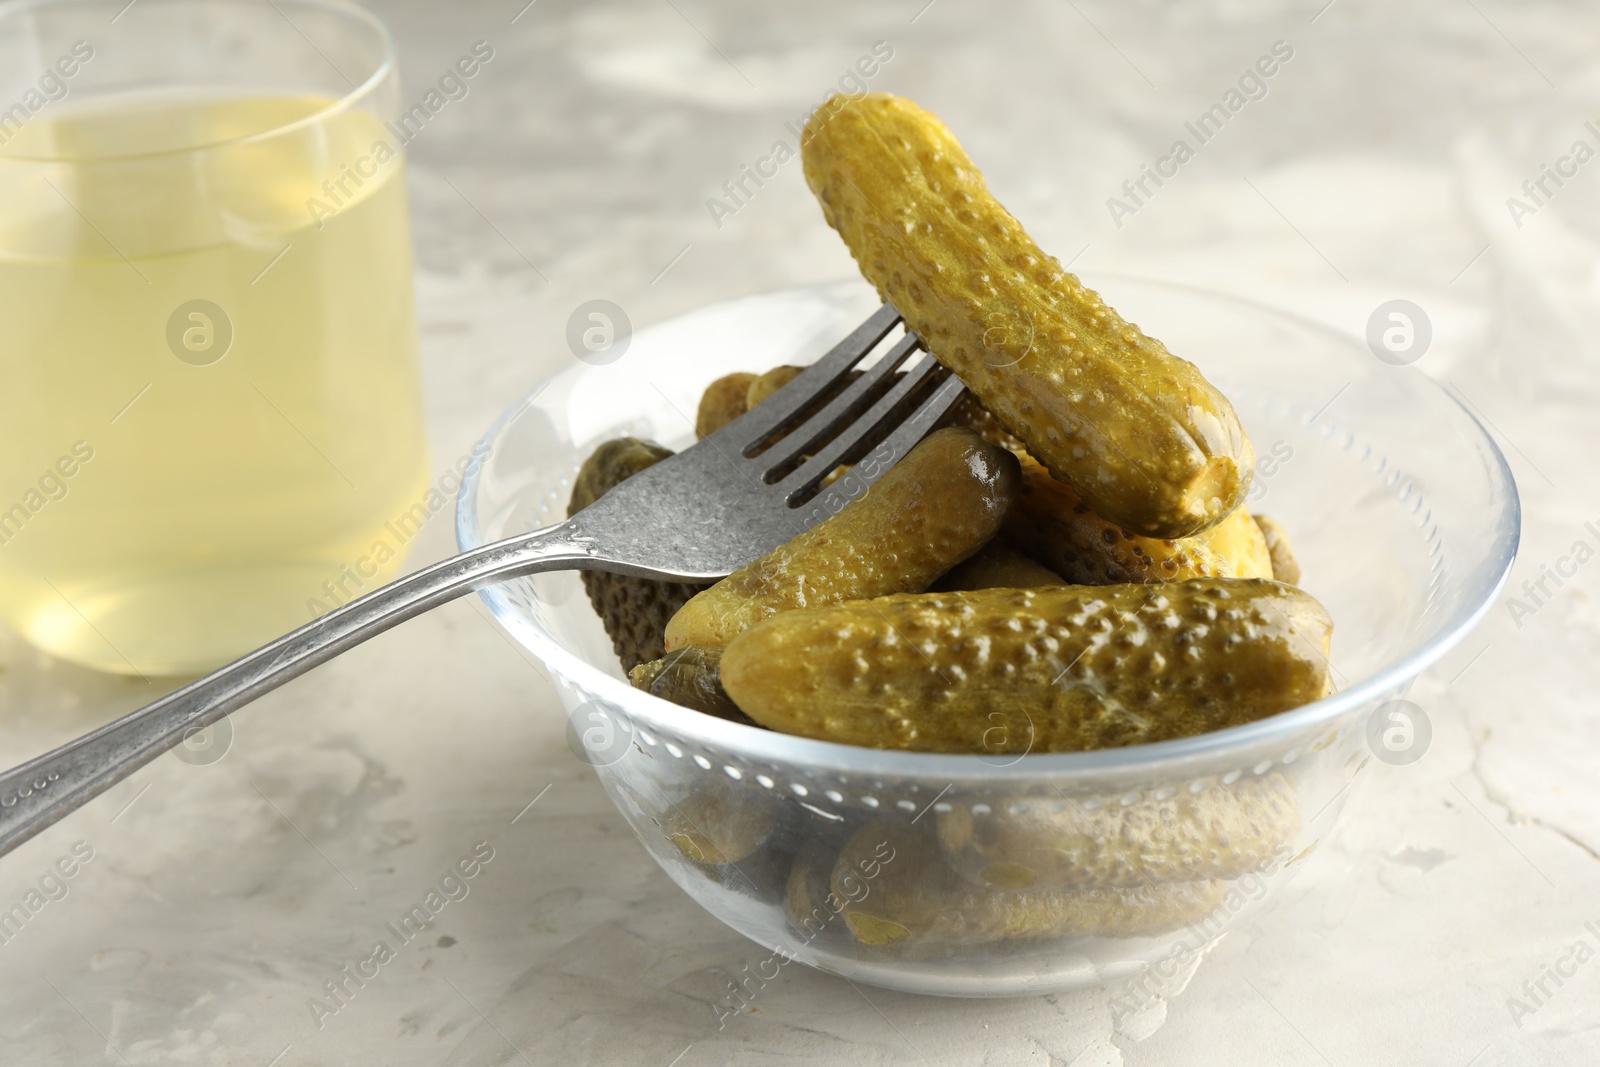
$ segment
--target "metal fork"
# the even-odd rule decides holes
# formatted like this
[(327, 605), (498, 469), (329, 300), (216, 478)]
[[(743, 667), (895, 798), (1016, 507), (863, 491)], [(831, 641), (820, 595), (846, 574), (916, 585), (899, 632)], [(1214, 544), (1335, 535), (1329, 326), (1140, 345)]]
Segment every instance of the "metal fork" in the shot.
[[(852, 380), (850, 374), (902, 320), (886, 304), (821, 359), (764, 402), (705, 439), (628, 479), (567, 520), (469, 551), (396, 580), (105, 726), (0, 775), (0, 854), (8, 851), (109, 788), (195, 731), (380, 632), (480, 587), (543, 571), (587, 568), (668, 579), (717, 579), (768, 552), (839, 509), (908, 452), (958, 398), (963, 386), (929, 357), (900, 373), (922, 344), (909, 330), (874, 365)], [(848, 474), (817, 492), (824, 479), (841, 464), (855, 463)]]

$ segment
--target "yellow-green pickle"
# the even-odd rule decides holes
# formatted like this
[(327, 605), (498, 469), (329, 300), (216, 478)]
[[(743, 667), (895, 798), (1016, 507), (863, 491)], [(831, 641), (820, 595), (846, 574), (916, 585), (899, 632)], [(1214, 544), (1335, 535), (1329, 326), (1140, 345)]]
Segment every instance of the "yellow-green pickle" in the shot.
[(1131, 324), (1041, 250), (987, 189), (980, 172), (942, 122), (910, 101), (882, 93), (832, 97), (806, 123), (801, 152), (805, 176), (828, 221), (848, 246), (864, 276), (897, 308), (939, 361), (950, 368), (1047, 469), (1076, 488), (1097, 514), (1136, 533), (1157, 537), (1189, 536), (1220, 521), (1244, 501), (1255, 456), (1232, 404), (1197, 369)]
[(739, 372), (727, 375), (712, 382), (702, 395), (697, 411), (695, 430), (697, 439), (706, 437), (738, 418), (748, 410), (746, 396), (756, 376), (750, 373)]
[(1263, 579), (1197, 579), (1162, 585), (1071, 586), (906, 594), (785, 612), (753, 626), (728, 644), (721, 661), (722, 685), (740, 708), (759, 723), (782, 732), (862, 746), (936, 752), (1011, 753), (1100, 749), (1188, 736), (1256, 720), (1319, 699), (1327, 688), (1330, 620), (1318, 601), (1291, 587)]
[(1268, 550), (1273, 576), (1278, 581), (1297, 586), (1301, 579), (1301, 569), (1293, 553), (1288, 535), (1282, 526), (1268, 516), (1258, 514), (1253, 517), (1261, 532)]
[(869, 823), (851, 837), (836, 859), (830, 884), (854, 940), (869, 946), (902, 946), (920, 949), (969, 946), (1006, 940), (1076, 937), (1132, 937), (1159, 934), (1202, 919), (1222, 902), (1224, 886), (1212, 880), (1147, 883), (1131, 888), (1096, 888), (1069, 890), (1005, 889), (974, 885), (955, 873), (924, 829), (888, 818)]
[(663, 658), (636, 666), (628, 673), (632, 685), (662, 699), (718, 717), (749, 725), (755, 725), (727, 695), (720, 682), (721, 648), (700, 648), (691, 646), (668, 652)]
[[(581, 579), (592, 606), (600, 618), (625, 671), (631, 671), (636, 665), (661, 658), (665, 654), (664, 633), (667, 623), (679, 609), (706, 586), (700, 584), (664, 581), (606, 572), (582, 570)], [(625, 437), (603, 443), (584, 463), (575, 478), (567, 515), (574, 515), (617, 484), (673, 454), (670, 450), (646, 441)]]
[(769, 840), (778, 822), (781, 803), (769, 794), (709, 774), (695, 782), (680, 796), (661, 806), (657, 820), (666, 836), (683, 855), (697, 863), (708, 865), (736, 864), (750, 857)]
[(925, 588), (934, 580), (991, 540), (1017, 493), (1018, 467), (1015, 457), (965, 429), (951, 428), (933, 432), (859, 497), (832, 516), (694, 597), (667, 623), (665, 647), (722, 646), (759, 621), (796, 609)]
[(1194, 791), (1184, 788), (1165, 798), (1146, 796), (1128, 805), (1113, 796), (1101, 802), (1059, 797), (1031, 798), (1024, 811), (1014, 811), (1010, 802), (992, 803), (976, 811), (972, 805), (957, 804), (937, 816), (937, 838), (951, 866), (973, 883), (1008, 888), (1068, 889), (1142, 886), (1146, 883), (1208, 879), (1230, 880), (1264, 868), (1290, 848), (1301, 823), (1293, 789), (1281, 775), (1274, 774)]
[(745, 398), (747, 409), (753, 409), (781, 388), (794, 380), (806, 368), (792, 365), (780, 365), (752, 378), (748, 386)]
[(1003, 526), (1003, 536), (1023, 551), (1052, 569), (1069, 583), (1089, 585), (1139, 582), (1146, 583), (1182, 581), (1198, 577), (1273, 577), (1265, 540), (1247, 512), (1240, 508), (1203, 533), (1185, 538), (1165, 539), (1137, 535), (1097, 515), (1071, 486), (1057, 479), (1029, 455), (1021, 454), (1022, 488), (1017, 504)]
[(942, 576), (931, 588), (936, 591), (970, 590), (994, 588), (1025, 588), (1067, 584), (1061, 576), (1013, 548), (998, 541), (993, 541), (977, 553)]
[(844, 917), (845, 907), (852, 902), (859, 902), (869, 895), (871, 878), (881, 871), (883, 862), (893, 860), (893, 853), (886, 843), (873, 855), (860, 857), (865, 869), (858, 869), (852, 877), (842, 880), (842, 896), (833, 892), (832, 883), (835, 865), (846, 837), (840, 834), (817, 834), (807, 838), (792, 861), (785, 887), (784, 909), (795, 932), (808, 943), (814, 940), (848, 944), (853, 940)]

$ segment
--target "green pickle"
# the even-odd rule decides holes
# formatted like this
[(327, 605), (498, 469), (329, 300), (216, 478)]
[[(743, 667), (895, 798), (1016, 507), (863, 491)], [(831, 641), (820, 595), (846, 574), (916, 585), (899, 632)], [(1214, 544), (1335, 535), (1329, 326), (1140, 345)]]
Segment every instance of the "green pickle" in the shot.
[(753, 373), (736, 372), (713, 381), (703, 393), (697, 409), (695, 431), (697, 439), (703, 439), (735, 420), (747, 411), (746, 396), (756, 377)]
[(753, 409), (781, 388), (794, 380), (806, 368), (792, 365), (780, 365), (754, 377), (749, 383), (745, 397), (746, 409)]
[(1244, 501), (1255, 457), (1234, 407), (1197, 369), (1125, 319), (1042, 250), (989, 192), (977, 167), (940, 120), (905, 99), (874, 93), (833, 97), (811, 114), (802, 139), (802, 168), (828, 222), (842, 236), (864, 274), (928, 347), (1054, 475), (1072, 484), (1098, 514), (1136, 533), (1157, 537), (1186, 537), (1219, 522)]
[(1022, 488), (1018, 503), (1006, 520), (1003, 533), (1006, 539), (1074, 584), (1091, 585), (1140, 582), (1145, 583), (1185, 581), (1197, 577), (1273, 577), (1263, 538), (1248, 513), (1241, 508), (1198, 536), (1167, 539), (1137, 535), (1097, 515), (1071, 486), (1057, 479), (1028, 454), (1021, 455)]
[(709, 775), (692, 786), (683, 796), (661, 808), (656, 820), (665, 835), (680, 853), (696, 863), (711, 866), (736, 864), (753, 856), (772, 836), (780, 815), (780, 802), (769, 794)]
[(948, 572), (930, 587), (933, 591), (950, 591), (998, 588), (1025, 588), (1068, 584), (1060, 575), (1013, 548), (998, 541), (992, 541), (977, 553)]
[(1328, 688), (1330, 620), (1319, 602), (1297, 589), (1263, 579), (1196, 579), (1179, 583), (998, 589), (898, 595), (785, 612), (753, 626), (728, 644), (721, 661), (722, 684), (737, 705), (757, 722), (780, 732), (869, 747), (938, 752), (1013, 753), (1103, 749), (1183, 737), (1249, 722), (1320, 699)]
[(665, 647), (722, 646), (760, 621), (791, 610), (923, 589), (994, 536), (1017, 493), (1018, 467), (1015, 457), (965, 429), (950, 428), (933, 432), (869, 488), (865, 494), (815, 526), (694, 597), (667, 623)]
[(976, 807), (958, 803), (936, 817), (937, 839), (952, 867), (973, 883), (1009, 888), (1071, 889), (1092, 888), (1134, 888), (1152, 882), (1231, 880), (1262, 869), (1290, 850), (1301, 823), (1293, 789), (1281, 774), (1273, 774), (1200, 790), (1178, 789), (1170, 797), (1145, 796), (1127, 805), (1114, 796), (1099, 802), (1060, 797), (1034, 798), (1020, 813), (1003, 801)]
[[(664, 632), (670, 617), (706, 586), (692, 583), (671, 582), (606, 572), (582, 570), (581, 579), (594, 611), (600, 618), (625, 672), (665, 655)], [(603, 443), (584, 463), (575, 478), (567, 515), (574, 515), (617, 484), (673, 454), (670, 449), (627, 436)]]
[(854, 834), (839, 853), (829, 884), (852, 935), (859, 944), (876, 947), (955, 948), (1016, 939), (1054, 939), (1070, 937), (1131, 937), (1156, 935), (1201, 920), (1223, 902), (1224, 886), (1213, 880), (1149, 883), (1130, 888), (1098, 888), (1067, 890), (1005, 889), (974, 885), (959, 876), (948, 864), (934, 841), (919, 828), (887, 817), (868, 824)]
[(721, 685), (719, 668), (722, 648), (699, 648), (691, 646), (669, 652), (663, 658), (636, 666), (629, 673), (630, 681), (635, 687), (667, 701), (715, 716), (748, 725), (756, 725), (733, 702)]
[(1301, 569), (1291, 547), (1288, 535), (1281, 525), (1266, 515), (1258, 514), (1253, 517), (1263, 536), (1269, 556), (1273, 576), (1275, 580), (1291, 585), (1298, 585), (1301, 579)]

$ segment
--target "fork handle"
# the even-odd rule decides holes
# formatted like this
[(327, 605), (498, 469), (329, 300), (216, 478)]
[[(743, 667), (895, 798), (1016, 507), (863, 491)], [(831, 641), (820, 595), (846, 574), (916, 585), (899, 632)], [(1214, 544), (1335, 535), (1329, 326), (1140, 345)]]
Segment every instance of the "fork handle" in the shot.
[(597, 559), (590, 542), (570, 520), (469, 551), (405, 576), (334, 609), (314, 621), (145, 706), (0, 775), (0, 855), (75, 810), (181, 741), (189, 732), (210, 725), (237, 708), (393, 626), (477, 588), (535, 572), (571, 568)]

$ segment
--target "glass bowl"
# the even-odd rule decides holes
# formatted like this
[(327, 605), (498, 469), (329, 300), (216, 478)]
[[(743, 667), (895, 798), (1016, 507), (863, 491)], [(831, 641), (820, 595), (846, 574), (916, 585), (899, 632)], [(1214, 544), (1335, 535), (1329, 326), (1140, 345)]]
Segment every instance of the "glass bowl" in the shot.
[[(1335, 695), (1258, 722), (1191, 738), (1106, 751), (1015, 756), (926, 754), (875, 750), (794, 737), (725, 721), (657, 699), (628, 685), (576, 573), (542, 574), (480, 591), (499, 624), (549, 668), (569, 717), (569, 745), (589, 764), (652, 858), (700, 906), (774, 953), (742, 981), (752, 991), (791, 959), (876, 986), (928, 994), (997, 997), (1101, 985), (1151, 968), (1168, 977), (1281, 888), (1330, 830), (1389, 720), (1373, 713), (1464, 636), (1491, 603), (1512, 563), (1519, 532), (1519, 497), (1503, 456), (1479, 422), (1422, 373), (1379, 361), (1359, 340), (1236, 298), (1117, 276), (1094, 280), (1107, 301), (1200, 368), (1233, 399), (1259, 454), (1249, 506), (1286, 526), (1303, 569), (1303, 583), (1332, 613)], [(724, 373), (813, 361), (877, 305), (868, 285), (852, 282), (729, 301), (640, 332), (613, 363), (575, 363), (508, 410), (483, 439), (481, 461), (463, 482), (456, 521), (463, 550), (561, 519), (579, 463), (602, 441), (626, 434), (686, 447), (701, 390)]]

